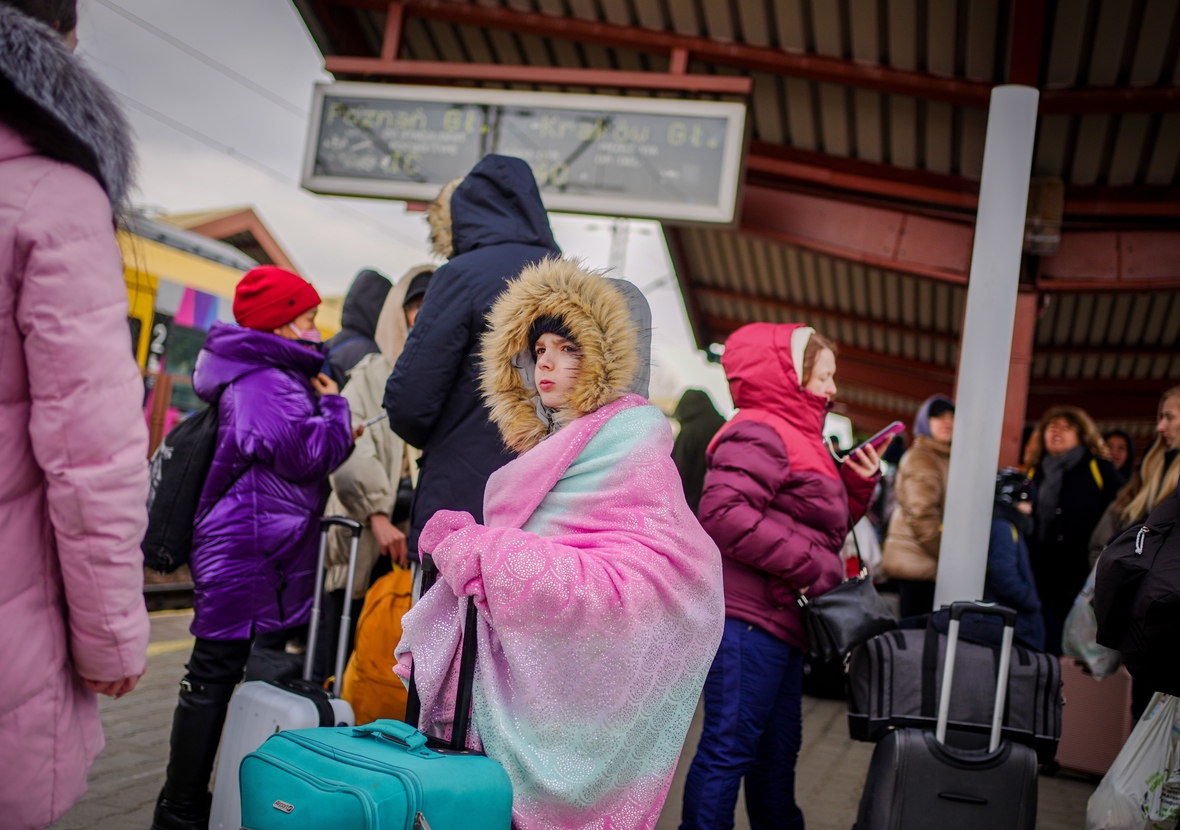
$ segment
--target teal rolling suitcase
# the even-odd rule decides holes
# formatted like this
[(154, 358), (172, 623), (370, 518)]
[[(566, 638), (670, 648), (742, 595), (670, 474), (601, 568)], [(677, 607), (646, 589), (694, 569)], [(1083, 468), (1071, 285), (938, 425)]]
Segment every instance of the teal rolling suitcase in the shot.
[(249, 830), (312, 828), (330, 830), (508, 830), (511, 824), (512, 791), (507, 774), (498, 763), (477, 753), (427, 749), (426, 736), (401, 721), (380, 720), (365, 726), (284, 731), (272, 735), (259, 750), (245, 757), (241, 765), (242, 825)]
[[(257, 751), (246, 756), (240, 766), (243, 830), (446, 830), (510, 830), (512, 818), (512, 787), (507, 774), (499, 764), (483, 755), (465, 749), (475, 661), (475, 637), (464, 637), (460, 667), (453, 740), (444, 748), (407, 723), (383, 719), (363, 726), (282, 731), (271, 735)], [(474, 632), (475, 605), (469, 599), (465, 632)]]

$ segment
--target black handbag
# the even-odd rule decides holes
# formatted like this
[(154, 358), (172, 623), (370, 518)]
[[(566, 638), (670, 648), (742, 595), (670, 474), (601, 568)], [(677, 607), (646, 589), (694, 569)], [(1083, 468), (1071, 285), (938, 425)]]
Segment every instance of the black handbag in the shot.
[(860, 553), (854, 529), (852, 535), (860, 568), (858, 574), (818, 597), (810, 598), (796, 591), (796, 599), (802, 610), (811, 655), (821, 661), (842, 659), (856, 646), (879, 634), (897, 627), (897, 621), (876, 591)]

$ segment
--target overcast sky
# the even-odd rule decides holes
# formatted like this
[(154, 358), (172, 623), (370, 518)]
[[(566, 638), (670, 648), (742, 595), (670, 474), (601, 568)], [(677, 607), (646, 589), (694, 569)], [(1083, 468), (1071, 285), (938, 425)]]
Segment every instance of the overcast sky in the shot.
[[(343, 294), (356, 271), (371, 266), (393, 277), (429, 258), (423, 214), (406, 212), (401, 202), (316, 196), (298, 187), (313, 83), (332, 80), (322, 69), (322, 58), (290, 0), (79, 0), (79, 54), (119, 96), (136, 133), (139, 158), (139, 204), (172, 213), (252, 205), (300, 270), (325, 295)], [(706, 364), (693, 345), (683, 305), (659, 224), (647, 221), (618, 222), (610, 218), (552, 214), (550, 222), (565, 254), (583, 258), (592, 267), (607, 268), (612, 261), (612, 245), (626, 244), (621, 274), (645, 290), (653, 309), (655, 359), (653, 395), (671, 396), (692, 385), (708, 389), (724, 412), (731, 408), (720, 368)]]

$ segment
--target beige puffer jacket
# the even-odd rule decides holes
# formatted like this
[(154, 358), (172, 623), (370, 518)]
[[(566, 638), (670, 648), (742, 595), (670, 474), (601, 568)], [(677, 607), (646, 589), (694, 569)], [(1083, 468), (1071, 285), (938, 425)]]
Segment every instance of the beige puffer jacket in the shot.
[[(325, 510), (325, 515), (346, 515), (367, 525), (361, 537), (352, 595), (355, 600), (363, 598), (369, 586), (369, 575), (380, 553), (375, 537), (367, 526), (369, 517), (377, 513), (392, 514), (407, 451), (410, 456), (409, 471), (416, 485), (418, 451), (409, 446), (390, 429), (387, 419), (366, 428), (349, 458), (330, 476), (333, 489)], [(349, 404), (353, 427), (382, 413), (386, 384), (408, 335), (402, 306), (410, 280), (429, 266), (410, 269), (390, 291), (382, 308), (375, 337), (381, 352), (365, 356), (351, 371), (349, 381), (342, 392)], [(341, 589), (346, 582), (350, 535), (340, 527), (329, 531), (325, 591)]]
[(925, 436), (918, 436), (913, 445), (901, 459), (895, 482), (897, 507), (891, 517), (883, 550), (882, 568), (887, 575), (899, 579), (932, 581), (936, 578), (951, 446)]

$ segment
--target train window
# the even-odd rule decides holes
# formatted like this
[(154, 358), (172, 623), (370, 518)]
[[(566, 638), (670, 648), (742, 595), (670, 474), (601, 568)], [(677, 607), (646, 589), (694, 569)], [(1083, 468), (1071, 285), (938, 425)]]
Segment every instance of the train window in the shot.
[(196, 394), (189, 378), (174, 377), (170, 401), (170, 406), (182, 412), (193, 412), (206, 408), (208, 404), (199, 398)]
[(203, 346), (206, 336), (204, 331), (183, 326), (172, 323), (167, 333), (166, 366), (169, 374), (191, 376), (197, 356)]

